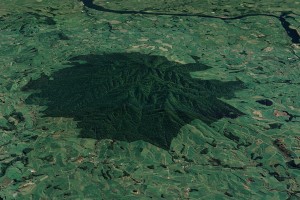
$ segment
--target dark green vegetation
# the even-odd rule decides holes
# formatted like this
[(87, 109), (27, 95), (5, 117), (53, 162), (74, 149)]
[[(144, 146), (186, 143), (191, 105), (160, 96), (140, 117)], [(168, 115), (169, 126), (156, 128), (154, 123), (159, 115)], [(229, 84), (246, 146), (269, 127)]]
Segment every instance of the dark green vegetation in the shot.
[[(0, 190), (0, 199), (10, 200), (45, 199), (125, 199), (187, 199), (296, 200), (300, 199), (300, 103), (299, 84), (300, 48), (299, 44), (300, 12), (299, 1), (291, 0), (262, 1), (212, 0), (207, 1), (151, 0), (84, 1), (93, 3), (96, 7), (85, 5), (79, 0), (1, 0), (0, 5)], [(153, 114), (153, 120), (141, 127), (142, 119), (149, 118), (149, 113)], [(162, 137), (171, 132), (169, 138)], [(160, 117), (162, 121), (152, 122)], [(170, 123), (170, 129), (165, 128)]]
[(133, 53), (114, 53), (116, 54), (92, 55), (78, 56), (70, 59), (72, 67), (65, 68), (56, 72), (50, 77), (44, 75), (37, 80), (31, 81), (22, 89), (27, 90), (31, 89), (40, 91), (30, 96), (25, 102), (48, 106), (44, 112), (46, 116), (74, 118), (78, 123), (78, 127), (82, 129), (81, 136), (91, 138), (121, 140), (130, 142), (138, 140), (144, 140), (162, 148), (168, 149), (172, 140), (178, 133), (181, 127), (195, 119), (200, 119), (209, 124), (224, 117), (235, 118), (243, 113), (218, 99), (222, 97), (229, 98), (234, 97), (234, 90), (242, 87), (242, 83), (238, 81), (225, 82), (214, 80), (200, 80), (191, 77), (190, 72), (204, 70), (210, 68), (200, 63), (188, 64), (183, 65), (175, 62), (168, 61), (165, 57)]

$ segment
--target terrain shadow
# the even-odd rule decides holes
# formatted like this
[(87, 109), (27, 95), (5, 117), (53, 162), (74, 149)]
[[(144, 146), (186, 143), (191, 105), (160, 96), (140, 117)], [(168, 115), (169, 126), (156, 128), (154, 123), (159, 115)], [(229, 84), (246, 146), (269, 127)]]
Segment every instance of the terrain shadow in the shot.
[(190, 72), (208, 69), (209, 67), (198, 62), (185, 65), (170, 61), (161, 56), (146, 55), (138, 53), (115, 53), (100, 55), (85, 55), (74, 57), (70, 60), (72, 67), (68, 67), (53, 73), (51, 77), (43, 75), (38, 80), (31, 80), (22, 90), (27, 91), (36, 91), (27, 98), (26, 103), (47, 106), (44, 112), (45, 116), (54, 117), (65, 117), (72, 118), (78, 122), (78, 126), (81, 130), (80, 136), (87, 138), (120, 140), (130, 142), (138, 140), (145, 141), (165, 149), (169, 149), (172, 138), (176, 137), (181, 127), (195, 119), (199, 119), (209, 124), (221, 118), (226, 117), (234, 118), (244, 113), (218, 99), (219, 97), (230, 98), (234, 96), (234, 91), (242, 87), (243, 83), (238, 81), (224, 82), (213, 80), (205, 80), (195, 79), (190, 76)]

